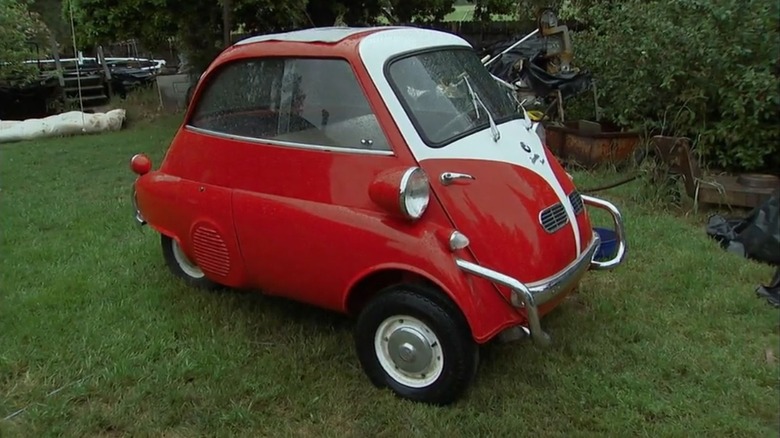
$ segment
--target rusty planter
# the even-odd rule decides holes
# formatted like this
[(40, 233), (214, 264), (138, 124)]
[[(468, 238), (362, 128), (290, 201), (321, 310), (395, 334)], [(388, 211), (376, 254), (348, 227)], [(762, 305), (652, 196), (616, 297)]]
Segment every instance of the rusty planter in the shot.
[(595, 167), (605, 164), (612, 164), (617, 165), (628, 161), (632, 156), (640, 140), (640, 135), (636, 132), (625, 132), (605, 130), (601, 124), (579, 120), (565, 123), (565, 126), (553, 125), (545, 125), (545, 133), (548, 147), (555, 156), (564, 161), (572, 161), (587, 167)]

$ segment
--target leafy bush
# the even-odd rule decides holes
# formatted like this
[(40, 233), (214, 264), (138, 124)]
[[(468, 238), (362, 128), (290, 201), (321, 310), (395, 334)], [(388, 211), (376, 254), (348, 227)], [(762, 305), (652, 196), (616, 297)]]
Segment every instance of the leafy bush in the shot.
[[(597, 81), (598, 96), (603, 118), (627, 127), (668, 135), (684, 135), (698, 141), (699, 152), (723, 168), (754, 170), (780, 165), (780, 82), (778, 75), (780, 64), (780, 33), (778, 27), (779, 8), (777, 0), (625, 0), (594, 2), (586, 10), (580, 9), (578, 18), (588, 23), (588, 30), (575, 35), (576, 63), (592, 71)], [(593, 117), (592, 99), (583, 99), (577, 113)]]
[(37, 37), (45, 32), (45, 28), (37, 17), (29, 13), (27, 1), (13, 0), (0, 0), (0, 81), (15, 84), (24, 84), (32, 80), (36, 75), (35, 65), (23, 63), (34, 57), (33, 47), (30, 43)]

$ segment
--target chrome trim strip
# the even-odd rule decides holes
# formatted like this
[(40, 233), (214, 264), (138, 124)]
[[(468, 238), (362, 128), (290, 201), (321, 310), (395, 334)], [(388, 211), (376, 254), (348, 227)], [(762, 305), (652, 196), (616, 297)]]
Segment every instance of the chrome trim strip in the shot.
[(584, 203), (591, 206), (605, 210), (611, 215), (615, 226), (616, 237), (618, 242), (618, 246), (616, 254), (613, 258), (607, 261), (592, 261), (592, 269), (597, 270), (609, 270), (619, 265), (624, 261), (627, 251), (626, 235), (622, 215), (616, 206), (606, 200), (586, 195), (581, 195)]
[(417, 167), (411, 167), (406, 170), (402, 176), (399, 186), (398, 195), (398, 202), (400, 210), (405, 216), (409, 218), (413, 218), (407, 208), (405, 200), (405, 195), (407, 188), (409, 180), (414, 172), (422, 170)]
[(553, 276), (530, 285), (526, 285), (518, 280), (501, 273), (461, 259), (456, 259), (457, 266), (463, 271), (486, 279), (494, 283), (507, 287), (512, 291), (511, 300), (513, 306), (525, 309), (530, 333), (535, 342), (543, 346), (551, 344), (551, 338), (541, 327), (538, 306), (550, 301), (564, 291), (569, 289), (578, 281), (591, 265), (592, 259), (600, 244), (600, 236), (594, 232), (592, 241), (586, 250), (574, 261), (565, 268)]
[(223, 133), (206, 129), (200, 128), (187, 124), (183, 128), (193, 132), (216, 137), (239, 141), (276, 146), (288, 147), (302, 149), (340, 153), (374, 155), (385, 156), (395, 156), (394, 151), (372, 150), (331, 146), (325, 146), (273, 140), (242, 136), (238, 135)]

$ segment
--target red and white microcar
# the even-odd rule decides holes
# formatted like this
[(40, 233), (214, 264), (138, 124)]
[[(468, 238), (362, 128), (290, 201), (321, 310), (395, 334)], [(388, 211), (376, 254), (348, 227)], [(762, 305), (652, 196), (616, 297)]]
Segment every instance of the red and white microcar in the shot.
[[(413, 400), (442, 404), (456, 400), (468, 386), (477, 369), (479, 346), (500, 335), (511, 340), (527, 335), (544, 345), (550, 339), (540, 326), (540, 318), (563, 300), (589, 269), (608, 269), (622, 263), (626, 249), (621, 214), (611, 203), (579, 194), (569, 176), (541, 142), (526, 114), (508, 89), (486, 70), (472, 47), (463, 38), (444, 32), (407, 27), (352, 28), (340, 27), (312, 29), (248, 38), (220, 53), (200, 79), (182, 123), (158, 171), (143, 153), (132, 157), (131, 168), (139, 175), (133, 186), (134, 219), (161, 234), (162, 253), (171, 271), (194, 286), (253, 289), (356, 316), (355, 340), (358, 359), (372, 383)], [(602, 262), (593, 257), (601, 243), (589, 220), (586, 205), (607, 210), (614, 220), (619, 246), (613, 258)]]

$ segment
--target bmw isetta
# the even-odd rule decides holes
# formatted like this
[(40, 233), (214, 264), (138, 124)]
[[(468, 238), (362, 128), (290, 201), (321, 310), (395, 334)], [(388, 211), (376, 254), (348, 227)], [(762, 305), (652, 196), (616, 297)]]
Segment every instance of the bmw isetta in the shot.
[[(622, 263), (626, 250), (621, 212), (610, 202), (578, 193), (570, 177), (542, 143), (527, 115), (508, 90), (488, 72), (469, 43), (452, 33), (408, 27), (332, 27), (258, 36), (239, 41), (220, 54), (199, 79), (182, 123), (157, 171), (145, 154), (134, 155), (129, 166), (138, 175), (131, 190), (135, 221), (160, 233), (163, 257), (172, 273), (194, 286), (205, 288), (225, 287), (258, 290), (356, 317), (354, 336), (358, 360), (372, 383), (411, 400), (445, 405), (460, 398), (476, 373), (480, 345), (500, 336), (509, 340), (528, 337), (543, 345), (551, 340), (539, 321), (577, 287), (587, 270), (611, 269)], [(618, 239), (617, 252), (608, 260), (594, 258), (601, 242), (590, 222), (586, 206), (610, 212)]]

